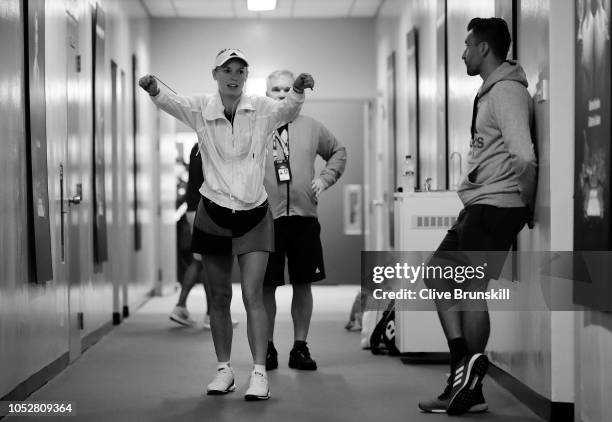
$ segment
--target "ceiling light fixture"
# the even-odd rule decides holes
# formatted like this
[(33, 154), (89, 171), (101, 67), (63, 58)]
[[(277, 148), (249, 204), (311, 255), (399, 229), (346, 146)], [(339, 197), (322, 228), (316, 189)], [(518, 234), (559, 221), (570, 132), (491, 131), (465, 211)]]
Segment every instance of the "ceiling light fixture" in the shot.
[(247, 6), (248, 10), (253, 11), (268, 11), (276, 9), (276, 0), (247, 0)]

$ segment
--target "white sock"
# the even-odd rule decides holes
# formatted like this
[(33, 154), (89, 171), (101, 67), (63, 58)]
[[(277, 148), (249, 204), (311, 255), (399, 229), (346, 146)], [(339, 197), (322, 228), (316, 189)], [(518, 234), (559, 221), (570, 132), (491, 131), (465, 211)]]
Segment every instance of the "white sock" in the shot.
[(217, 370), (224, 368), (231, 368), (230, 363), (230, 361), (226, 361), (228, 362), (218, 362), (217, 366)]
[(254, 367), (253, 372), (258, 372), (264, 375), (266, 375), (266, 370), (265, 365), (262, 365), (254, 364)]

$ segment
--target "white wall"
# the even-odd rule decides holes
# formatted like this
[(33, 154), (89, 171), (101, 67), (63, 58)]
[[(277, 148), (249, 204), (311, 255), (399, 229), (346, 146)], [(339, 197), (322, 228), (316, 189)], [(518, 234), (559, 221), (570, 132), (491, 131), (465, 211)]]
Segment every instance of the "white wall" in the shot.
[(318, 99), (360, 99), (375, 98), (374, 19), (273, 20), (269, 21), (249, 20), (153, 19), (152, 24), (152, 62), (149, 70), (180, 93), (206, 92), (216, 92), (216, 84), (211, 75), (214, 59), (218, 51), (226, 47), (240, 48), (250, 61), (249, 77), (254, 78), (265, 78), (271, 71), (285, 67), (295, 73), (306, 72), (311, 73), (315, 79), (315, 88), (312, 94), (308, 90), (308, 95)]

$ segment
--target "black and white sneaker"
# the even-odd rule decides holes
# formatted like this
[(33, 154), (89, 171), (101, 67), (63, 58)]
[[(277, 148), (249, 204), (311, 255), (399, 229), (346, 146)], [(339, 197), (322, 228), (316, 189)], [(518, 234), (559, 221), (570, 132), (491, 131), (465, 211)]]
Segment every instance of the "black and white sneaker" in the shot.
[(435, 398), (429, 400), (425, 400), (418, 403), (418, 406), (421, 411), (427, 413), (446, 413), (447, 411), (449, 401), (452, 388), (451, 384), (447, 384), (444, 390), (440, 395)]
[[(482, 396), (482, 391), (481, 389), (482, 381), (487, 371), (489, 362), (487, 357), (480, 353), (465, 357), (460, 361), (451, 376), (452, 386), (447, 412), (450, 415), (456, 415), (467, 412), (477, 405), (481, 398), (478, 393)], [(484, 402), (484, 397), (481, 401)]]
[[(452, 386), (450, 383), (450, 374), (447, 374), (447, 384), (443, 392), (435, 398), (429, 400), (425, 400), (418, 403), (418, 406), (421, 411), (427, 413), (446, 413), (449, 405)], [(477, 389), (474, 395), (474, 403), (467, 409), (466, 413), (480, 413), (488, 411), (488, 406), (484, 398), (482, 390), (482, 384)]]

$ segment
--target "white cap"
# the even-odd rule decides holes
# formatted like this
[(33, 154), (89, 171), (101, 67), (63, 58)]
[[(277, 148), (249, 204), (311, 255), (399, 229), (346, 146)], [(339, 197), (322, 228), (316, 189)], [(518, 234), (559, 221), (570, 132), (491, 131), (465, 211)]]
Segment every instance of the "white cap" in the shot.
[(227, 62), (232, 59), (239, 59), (245, 62), (248, 67), (248, 61), (245, 56), (243, 52), (238, 49), (232, 48), (227, 48), (220, 51), (217, 55), (215, 59), (214, 67), (216, 68), (222, 66)]

